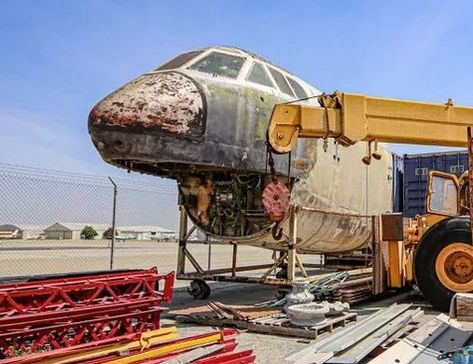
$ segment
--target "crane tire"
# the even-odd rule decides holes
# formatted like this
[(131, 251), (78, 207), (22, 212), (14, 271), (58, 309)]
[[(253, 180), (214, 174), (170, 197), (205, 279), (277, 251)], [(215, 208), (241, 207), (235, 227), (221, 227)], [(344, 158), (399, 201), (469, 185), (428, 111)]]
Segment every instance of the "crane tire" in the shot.
[[(455, 291), (442, 282), (442, 277), (437, 273), (439, 269), (439, 257), (446, 254), (442, 252), (449, 252), (451, 255), (456, 254), (455, 246), (463, 246), (468, 249), (472, 249), (472, 236), (469, 219), (465, 217), (453, 217), (441, 221), (431, 227), (427, 231), (422, 237), (415, 251), (414, 262), (414, 268), (416, 281), (417, 285), (426, 299), (437, 309), (444, 312), (448, 312), (452, 296), (460, 290)], [(466, 262), (471, 264), (471, 260)], [(471, 278), (471, 271), (469, 276)]]

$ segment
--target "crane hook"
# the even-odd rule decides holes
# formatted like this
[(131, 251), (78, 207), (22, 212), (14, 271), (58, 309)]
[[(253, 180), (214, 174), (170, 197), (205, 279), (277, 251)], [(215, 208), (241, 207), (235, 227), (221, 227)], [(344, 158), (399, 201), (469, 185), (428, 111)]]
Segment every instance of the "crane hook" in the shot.
[(283, 236), (283, 229), (281, 228), (280, 227), (278, 223), (277, 223), (273, 226), (272, 231), (272, 237), (276, 240), (278, 241), (279, 239), (280, 241)]

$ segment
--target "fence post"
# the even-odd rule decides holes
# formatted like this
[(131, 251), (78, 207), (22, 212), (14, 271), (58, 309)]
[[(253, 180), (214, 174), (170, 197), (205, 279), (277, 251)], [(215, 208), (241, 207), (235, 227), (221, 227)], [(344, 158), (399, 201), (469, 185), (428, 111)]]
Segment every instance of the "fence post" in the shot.
[(117, 186), (115, 182), (109, 177), (108, 177), (111, 182), (113, 186), (113, 202), (112, 223), (112, 237), (111, 241), (110, 262), (110, 270), (113, 270), (114, 254), (115, 239), (116, 231), (116, 208), (117, 190)]
[(205, 234), (205, 241), (207, 242), (208, 246), (208, 270), (211, 270), (211, 265), (212, 247), (212, 243), (210, 239), (208, 234)]

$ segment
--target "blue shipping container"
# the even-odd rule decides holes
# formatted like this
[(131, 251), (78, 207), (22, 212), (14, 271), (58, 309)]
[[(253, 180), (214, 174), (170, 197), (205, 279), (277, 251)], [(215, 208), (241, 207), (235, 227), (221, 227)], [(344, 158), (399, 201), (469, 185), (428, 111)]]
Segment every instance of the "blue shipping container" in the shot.
[(403, 155), (403, 207), (397, 211), (402, 211), (405, 217), (413, 217), (417, 214), (425, 214), (425, 198), (427, 178), (429, 170), (435, 170), (455, 174), (459, 176), (468, 169), (468, 156), (467, 151), (461, 151), (457, 152), (448, 152), (438, 153)]

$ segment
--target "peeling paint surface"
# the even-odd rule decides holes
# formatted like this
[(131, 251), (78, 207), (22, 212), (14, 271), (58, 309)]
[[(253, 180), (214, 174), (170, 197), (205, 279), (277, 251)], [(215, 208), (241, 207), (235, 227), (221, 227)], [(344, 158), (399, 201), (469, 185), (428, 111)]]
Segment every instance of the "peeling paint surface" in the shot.
[(122, 127), (137, 126), (147, 128), (157, 127), (164, 131), (179, 134), (202, 135), (205, 127), (204, 112), (204, 102), (201, 94), (195, 83), (187, 77), (177, 72), (165, 72), (167, 73), (146, 74), (128, 83), (119, 90), (110, 95), (97, 104), (91, 112), (91, 117), (96, 125), (118, 126)]
[[(320, 140), (317, 152), (317, 158), (313, 158), (314, 166), (309, 173), (294, 185), (291, 195), (291, 202), (296, 205), (316, 209), (324, 212), (302, 211), (298, 212), (298, 251), (304, 253), (322, 252), (329, 253), (350, 251), (368, 246), (372, 240), (371, 219), (358, 215), (378, 215), (392, 210), (392, 155), (383, 148), (378, 149), (382, 156), (381, 160), (374, 160), (368, 167), (360, 161), (365, 156), (367, 148), (366, 143), (361, 143), (348, 147), (340, 147), (330, 142), (328, 150), (324, 152)], [(289, 235), (289, 224), (287, 221), (284, 226), (285, 231)]]

